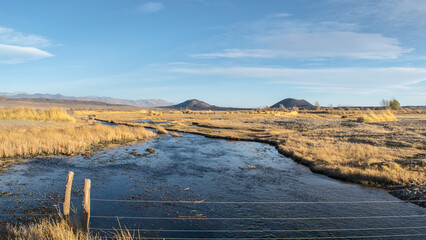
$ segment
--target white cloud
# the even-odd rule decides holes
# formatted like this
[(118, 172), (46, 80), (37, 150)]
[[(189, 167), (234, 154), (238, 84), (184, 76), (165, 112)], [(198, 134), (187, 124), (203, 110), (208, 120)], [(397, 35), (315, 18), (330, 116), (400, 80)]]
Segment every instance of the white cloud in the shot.
[(273, 84), (285, 84), (297, 88), (302, 88), (306, 90), (318, 92), (334, 92), (360, 93), (369, 94), (382, 91), (395, 91), (396, 89), (413, 90), (418, 90), (418, 84), (426, 81), (426, 68), (403, 68), (399, 67), (379, 68), (337, 68), (315, 69), (274, 68), (270, 67), (218, 67), (214, 68), (173, 68), (169, 71), (176, 73), (217, 76), (235, 78), (250, 79), (260, 79)]
[(163, 9), (164, 7), (164, 5), (162, 3), (158, 2), (148, 2), (141, 4), (138, 9), (142, 12), (145, 13), (151, 13), (159, 11)]
[(14, 45), (20, 46), (35, 47), (46, 47), (51, 45), (51, 42), (47, 39), (41, 36), (32, 34), (26, 34), (19, 32), (16, 31), (11, 28), (0, 27), (0, 43)]
[(13, 64), (22, 63), (27, 61), (39, 59), (54, 56), (51, 54), (38, 48), (45, 47), (52, 45), (48, 39), (38, 35), (30, 34), (26, 34), (18, 32), (11, 28), (0, 27), (0, 64)]
[[(232, 43), (236, 48), (227, 49), (217, 52), (192, 54), (191, 57), (204, 58), (241, 58), (245, 57), (256, 58), (276, 58), (299, 59), (322, 59), (339, 58), (348, 59), (395, 59), (406, 53), (414, 49), (402, 47), (397, 39), (383, 36), (377, 33), (361, 33), (357, 25), (345, 23), (333, 22), (305, 23), (296, 21), (267, 18), (252, 23), (244, 30), (249, 33), (239, 33), (243, 35), (236, 43)], [(243, 48), (239, 47), (241, 44), (250, 46)], [(235, 34), (239, 34), (238, 29)]]
[(13, 64), (22, 63), (27, 61), (39, 59), (53, 56), (53, 55), (47, 52), (34, 47), (25, 47), (9, 45), (4, 44), (0, 44), (0, 63), (5, 64)]

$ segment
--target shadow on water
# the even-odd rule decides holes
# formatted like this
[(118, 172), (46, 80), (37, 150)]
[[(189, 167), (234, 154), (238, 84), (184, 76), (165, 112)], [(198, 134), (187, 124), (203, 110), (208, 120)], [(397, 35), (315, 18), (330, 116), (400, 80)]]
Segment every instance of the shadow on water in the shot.
[[(18, 221), (21, 213), (51, 213), (62, 200), (67, 171), (75, 172), (72, 200), (76, 212), (81, 213), (82, 190), (84, 178), (92, 179), (91, 228), (96, 229), (119, 227), (116, 218), (101, 218), (95, 216), (124, 216), (137, 218), (120, 218), (120, 224), (130, 229), (167, 230), (178, 230), (174, 232), (162, 231), (141, 231), (143, 236), (154, 237), (225, 238), (331, 237), (415, 234), (425, 234), (425, 217), (411, 215), (426, 215), (426, 209), (413, 204), (403, 202), (381, 190), (343, 182), (313, 173), (306, 168), (279, 154), (273, 146), (254, 142), (239, 142), (208, 138), (191, 134), (183, 134), (182, 139), (165, 136), (141, 144), (118, 147), (97, 152), (94, 156), (35, 158), (14, 167), (0, 176), (0, 188), (2, 193), (0, 215), (1, 220)], [(142, 202), (147, 201), (205, 201), (201, 203), (168, 203)], [(352, 201), (394, 201), (383, 203), (356, 203)], [(155, 152), (146, 156), (141, 156), (149, 148), (155, 148)], [(281, 203), (244, 204), (240, 202), (277, 202)], [(242, 232), (222, 232), (213, 230), (237, 230)], [(163, 219), (183, 217), (202, 219)], [(421, 239), (418, 235), (402, 239)], [(126, 201), (105, 201), (101, 199), (130, 200)], [(407, 217), (377, 217), (373, 216), (411, 216)], [(253, 230), (272, 230), (254, 233)], [(235, 202), (225, 204), (210, 202)], [(303, 231), (320, 229), (328, 231)], [(327, 203), (323, 202), (347, 202), (343, 203)], [(195, 230), (188, 232), (181, 230)]]

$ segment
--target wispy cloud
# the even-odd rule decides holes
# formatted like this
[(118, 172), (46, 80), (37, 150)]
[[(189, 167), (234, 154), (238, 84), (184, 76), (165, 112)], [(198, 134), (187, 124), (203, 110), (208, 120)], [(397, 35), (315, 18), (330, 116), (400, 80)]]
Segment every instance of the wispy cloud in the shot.
[(0, 27), (0, 43), (20, 46), (35, 47), (46, 47), (51, 45), (51, 42), (46, 38), (38, 35), (32, 34), (27, 34), (20, 32), (16, 31), (12, 28)]
[(272, 18), (283, 18), (292, 16), (292, 14), (283, 12), (281, 13), (277, 13), (268, 15), (267, 17)]
[(328, 92), (332, 93), (341, 92), (346, 92), (353, 93), (355, 92), (368, 94), (380, 91), (391, 91), (402, 88), (409, 89), (418, 88), (418, 84), (426, 81), (426, 68), (402, 68), (398, 67), (380, 68), (336, 68), (314, 69), (277, 68), (267, 67), (214, 67), (210, 68), (174, 68), (170, 69), (171, 72), (198, 75), (206, 75), (245, 79), (259, 79), (272, 84), (279, 84), (290, 85), (293, 87), (302, 88), (314, 92)]
[(27, 61), (39, 59), (53, 56), (53, 54), (42, 50), (38, 48), (42, 47), (46, 47), (51, 45), (51, 42), (46, 38), (38, 35), (30, 34), (26, 34), (18, 32), (11, 28), (0, 27), (0, 64), (13, 64), (22, 63)]
[(146, 2), (144, 3), (143, 3), (138, 7), (139, 11), (140, 11), (144, 13), (152, 13), (157, 12), (163, 9), (165, 5), (159, 2)]
[[(341, 7), (346, 6), (346, 10), (340, 14), (342, 19), (349, 19), (353, 20), (362, 19), (367, 19), (372, 24), (378, 24), (381, 26), (394, 29), (402, 30), (401, 27), (403, 28), (410, 27), (406, 29), (413, 33), (425, 34), (423, 30), (426, 25), (426, 5), (424, 0), (384, 0), (372, 1), (366, 0), (351, 2), (330, 0), (334, 4), (336, 4)], [(349, 7), (345, 4), (349, 3)], [(422, 31), (416, 31), (420, 29)]]
[[(413, 48), (404, 48), (397, 39), (384, 36), (378, 33), (364, 33), (360, 31), (358, 26), (353, 24), (334, 22), (328, 22), (310, 23), (284, 19), (280, 18), (272, 18), (269, 16), (264, 19), (248, 24), (245, 31), (237, 42), (229, 44), (236, 47), (215, 52), (191, 54), (192, 57), (203, 58), (274, 58), (297, 59), (328, 59), (332, 58), (355, 59), (396, 59), (405, 53), (411, 52)], [(247, 45), (250, 47), (241, 48), (240, 45)], [(284, 12), (283, 16), (288, 16)]]

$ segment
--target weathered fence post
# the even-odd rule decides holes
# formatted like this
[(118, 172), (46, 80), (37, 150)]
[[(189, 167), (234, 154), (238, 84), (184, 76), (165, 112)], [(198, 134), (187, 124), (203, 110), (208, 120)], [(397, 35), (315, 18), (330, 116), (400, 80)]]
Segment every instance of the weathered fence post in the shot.
[(82, 227), (84, 231), (89, 231), (90, 210), (90, 193), (91, 183), (90, 179), (85, 179), (83, 193), (83, 206), (82, 223)]
[(72, 185), (74, 174), (72, 171), (69, 171), (67, 178), (64, 201), (63, 206), (63, 215), (66, 220), (69, 220), (70, 209), (70, 205), (71, 193)]

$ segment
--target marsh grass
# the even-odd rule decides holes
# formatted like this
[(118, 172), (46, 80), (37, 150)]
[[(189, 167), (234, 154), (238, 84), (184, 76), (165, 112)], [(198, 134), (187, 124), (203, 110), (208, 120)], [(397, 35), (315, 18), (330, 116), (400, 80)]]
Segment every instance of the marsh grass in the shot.
[(106, 239), (127, 240), (139, 240), (143, 239), (138, 232), (132, 233), (126, 228), (121, 228), (110, 234), (109, 233), (107, 237), (103, 237), (82, 231), (80, 228), (74, 227), (69, 224), (64, 219), (61, 218), (57, 219), (44, 219), (37, 223), (33, 223), (26, 225), (14, 225), (8, 224), (6, 227), (7, 239), (12, 240), (29, 240), (27, 239), (36, 240), (102, 240)]
[(169, 133), (164, 127), (160, 126), (157, 124), (153, 125), (153, 128), (156, 129), (158, 134), (169, 134)]
[(78, 229), (73, 228), (65, 221), (61, 219), (60, 220), (50, 219), (45, 219), (38, 223), (32, 223), (28, 225), (16, 226), (11, 225), (7, 225), (6, 230), (8, 234), (7, 239), (14, 240), (25, 240), (29, 239), (36, 240), (52, 240), (56, 239), (77, 240), (100, 240), (100, 237), (90, 235)]
[(74, 110), (73, 113), (75, 115), (81, 115), (106, 114), (135, 114), (133, 113), (140, 114), (146, 114), (150, 112), (148, 110), (144, 110), (130, 111), (132, 110), (127, 111), (109, 110)]
[(25, 108), (21, 107), (19, 108), (4, 108), (0, 109), (0, 120), (22, 120), (31, 121), (54, 122), (75, 122), (76, 120), (71, 116), (63, 109), (56, 108), (52, 108), (45, 110), (37, 110), (30, 108)]
[(0, 157), (28, 157), (46, 155), (55, 155), (62, 154), (69, 155), (75, 153), (79, 153), (96, 148), (97, 145), (106, 143), (123, 142), (148, 139), (155, 136), (155, 133), (148, 131), (141, 127), (118, 126), (114, 127), (98, 124), (93, 125), (85, 124), (68, 124), (59, 126), (31, 126), (23, 125), (11, 126), (7, 128), (3, 128), (0, 132)]
[(279, 149), (299, 161), (311, 166), (313, 170), (338, 178), (347, 180), (358, 183), (377, 186), (388, 186), (412, 183), (420, 183), (424, 181), (426, 176), (423, 168), (414, 169), (405, 167), (398, 163), (398, 159), (403, 159), (409, 153), (400, 149), (391, 148), (384, 146), (374, 146), (367, 144), (360, 143), (338, 142), (320, 139), (311, 139), (299, 136), (300, 137), (289, 137), (285, 144), (279, 145)]

